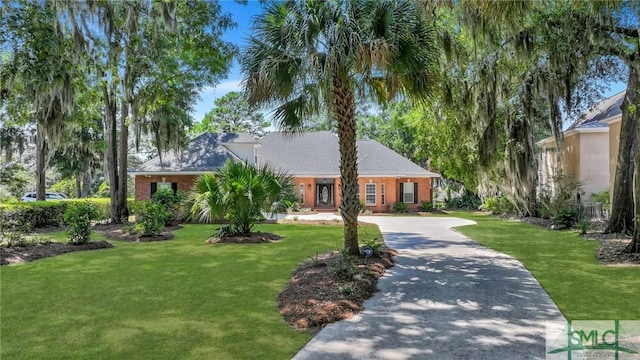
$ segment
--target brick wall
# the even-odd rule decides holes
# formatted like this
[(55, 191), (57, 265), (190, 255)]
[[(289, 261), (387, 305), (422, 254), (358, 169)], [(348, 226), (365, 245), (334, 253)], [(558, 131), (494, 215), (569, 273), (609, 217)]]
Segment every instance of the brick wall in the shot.
[(137, 175), (135, 178), (135, 201), (146, 200), (150, 200), (151, 196), (151, 183), (166, 182), (176, 182), (177, 184), (178, 190), (182, 190), (186, 192), (190, 191), (197, 176), (195, 175), (170, 175), (158, 176), (154, 175), (150, 176), (146, 175)]

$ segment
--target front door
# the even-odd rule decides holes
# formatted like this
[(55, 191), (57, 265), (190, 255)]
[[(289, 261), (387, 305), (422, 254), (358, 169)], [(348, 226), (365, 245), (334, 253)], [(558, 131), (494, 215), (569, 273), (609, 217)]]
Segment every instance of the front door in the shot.
[(334, 183), (316, 183), (316, 207), (328, 207), (335, 208), (334, 195)]

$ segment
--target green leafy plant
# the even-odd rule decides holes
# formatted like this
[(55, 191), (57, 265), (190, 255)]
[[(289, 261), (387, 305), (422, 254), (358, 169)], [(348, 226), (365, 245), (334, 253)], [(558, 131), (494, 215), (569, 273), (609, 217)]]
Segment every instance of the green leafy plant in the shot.
[(340, 257), (331, 265), (334, 275), (341, 279), (347, 280), (351, 280), (356, 273), (356, 268), (354, 264), (353, 259), (348, 253), (342, 251)]
[(502, 196), (496, 196), (494, 197), (488, 197), (484, 198), (482, 203), (479, 208), (480, 210), (487, 211), (493, 214), (497, 215), (501, 215), (514, 214), (516, 211), (515, 207), (506, 197)]
[(578, 230), (580, 235), (585, 235), (588, 230), (590, 226), (590, 221), (586, 219), (580, 219), (575, 225), (575, 226)]
[(554, 224), (558, 225), (562, 225), (568, 227), (572, 227), (574, 223), (578, 222), (580, 218), (580, 213), (577, 209), (571, 208), (566, 208), (559, 211), (553, 216), (552, 220)]
[(64, 215), (64, 220), (68, 227), (66, 232), (68, 241), (71, 244), (78, 245), (87, 243), (90, 239), (91, 229), (91, 221), (96, 219), (99, 217), (99, 213), (93, 204), (87, 201), (84, 201), (79, 203), (75, 203), (69, 206)]
[(137, 222), (136, 227), (143, 236), (147, 236), (160, 234), (165, 229), (165, 220), (167, 216), (167, 210), (162, 204), (151, 201), (147, 201), (138, 206), (136, 217)]
[(316, 252), (315, 256), (309, 256), (308, 258), (311, 260), (313, 268), (314, 267), (321, 267), (326, 266), (326, 263), (320, 261), (319, 258), (319, 254), (320, 253)]
[(174, 224), (183, 220), (185, 216), (185, 210), (184, 203), (186, 199), (186, 195), (184, 191), (178, 191), (174, 193), (173, 189), (163, 188), (156, 191), (152, 197), (152, 201), (165, 207), (167, 215), (165, 219), (165, 227)]
[(418, 210), (422, 211), (427, 212), (431, 211), (433, 209), (433, 205), (431, 201), (422, 201), (420, 207), (419, 205)]
[(362, 248), (369, 247), (373, 250), (373, 255), (379, 257), (381, 253), (380, 252), (380, 248), (382, 247), (383, 243), (379, 242), (377, 238), (373, 238), (375, 239), (368, 239), (360, 240), (363, 244)]
[(353, 286), (349, 285), (343, 285), (339, 287), (339, 291), (343, 296), (347, 296), (352, 294), (354, 290)]
[(254, 225), (264, 218), (261, 212), (271, 212), (286, 211), (286, 201), (295, 201), (296, 197), (294, 184), (291, 176), (283, 172), (277, 172), (266, 166), (258, 168), (248, 164), (228, 161), (223, 167), (212, 173), (205, 173), (197, 179), (191, 195), (192, 206), (191, 215), (201, 221), (209, 221), (222, 218), (228, 220), (237, 235), (246, 235), (250, 233)]
[(408, 211), (408, 206), (406, 203), (402, 202), (396, 202), (393, 206), (392, 211), (395, 213), (407, 213)]

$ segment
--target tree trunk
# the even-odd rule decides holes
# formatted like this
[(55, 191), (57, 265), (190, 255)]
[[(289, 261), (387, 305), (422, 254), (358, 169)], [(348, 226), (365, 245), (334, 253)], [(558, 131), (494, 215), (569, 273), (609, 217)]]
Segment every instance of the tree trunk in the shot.
[(127, 183), (128, 177), (127, 173), (128, 155), (128, 127), (127, 123), (128, 107), (124, 103), (121, 108), (120, 127), (120, 135), (119, 158), (118, 162), (119, 166), (118, 171), (118, 176), (117, 197), (119, 213), (119, 218), (124, 221), (128, 221), (129, 213), (127, 206)]
[(637, 119), (636, 111), (630, 110), (630, 106), (637, 104), (639, 87), (638, 78), (638, 69), (634, 66), (629, 66), (629, 75), (627, 84), (627, 91), (622, 106), (622, 114), (619, 145), (619, 149), (616, 172), (612, 191), (613, 191), (610, 220), (604, 233), (614, 233), (629, 232), (633, 231), (633, 215), (632, 211), (634, 202), (632, 186), (634, 169), (633, 163), (636, 145), (636, 132), (635, 130)]
[(357, 219), (359, 211), (357, 162), (356, 135), (356, 118), (354, 92), (343, 80), (338, 77), (334, 77), (333, 82), (333, 109), (337, 124), (340, 156), (341, 194), (341, 201), (340, 210), (344, 225), (344, 246), (348, 253), (352, 255), (359, 255)]
[(78, 198), (82, 198), (82, 183), (81, 179), (82, 175), (77, 173), (75, 176), (76, 190), (76, 197)]
[[(633, 237), (631, 243), (625, 248), (625, 252), (634, 253), (640, 253), (640, 151), (635, 151), (634, 158), (634, 170), (633, 189), (634, 211), (634, 217), (633, 222), (634, 226), (633, 231)], [(640, 122), (636, 120), (635, 133), (636, 139), (640, 139)]]
[(88, 171), (83, 174), (82, 183), (81, 194), (80, 198), (88, 198), (89, 196), (92, 179), (92, 178), (89, 172)]
[(105, 100), (104, 121), (105, 136), (107, 144), (107, 148), (105, 154), (106, 164), (110, 188), (111, 214), (111, 223), (121, 223), (121, 210), (118, 205), (118, 175), (117, 128), (116, 126), (117, 122), (115, 94), (114, 86), (112, 85), (110, 90), (105, 83), (103, 86), (103, 95)]
[(46, 168), (47, 146), (47, 142), (46, 137), (42, 128), (42, 125), (38, 122), (36, 125), (36, 200), (41, 201), (45, 200), (46, 186)]

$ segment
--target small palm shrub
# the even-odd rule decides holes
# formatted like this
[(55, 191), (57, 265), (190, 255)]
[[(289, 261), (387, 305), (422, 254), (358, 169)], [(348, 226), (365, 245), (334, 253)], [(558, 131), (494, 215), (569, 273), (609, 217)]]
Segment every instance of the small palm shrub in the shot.
[(396, 202), (393, 206), (392, 211), (395, 213), (407, 213), (408, 211), (408, 206), (406, 203), (402, 202)]
[(420, 207), (419, 205), (418, 210), (426, 212), (432, 211), (433, 205), (431, 201), (422, 201)]
[(91, 221), (99, 218), (99, 213), (95, 206), (88, 201), (82, 201), (84, 202), (74, 203), (69, 206), (64, 214), (64, 222), (68, 225), (68, 229), (66, 232), (68, 241), (70, 244), (79, 245), (88, 243), (90, 239), (91, 227)]
[(493, 197), (488, 197), (484, 198), (482, 204), (479, 208), (480, 210), (487, 211), (493, 214), (498, 215), (504, 215), (513, 214), (517, 211), (515, 207), (505, 196), (497, 196)]
[(278, 172), (266, 166), (259, 168), (248, 164), (229, 161), (222, 168), (210, 173), (205, 173), (196, 180), (191, 196), (192, 205), (191, 215), (198, 220), (207, 222), (216, 219), (225, 218), (230, 224), (227, 228), (231, 235), (246, 235), (250, 234), (255, 224), (264, 219), (263, 212), (275, 212), (286, 211), (288, 204), (297, 200), (292, 176), (283, 172)]
[(137, 206), (136, 221), (136, 227), (142, 236), (148, 236), (160, 234), (165, 228), (165, 220), (168, 216), (166, 208), (162, 204), (151, 201), (146, 201)]
[(554, 224), (558, 225), (562, 225), (567, 227), (571, 227), (580, 220), (581, 214), (579, 210), (572, 208), (566, 208), (559, 211), (553, 216), (552, 220)]

